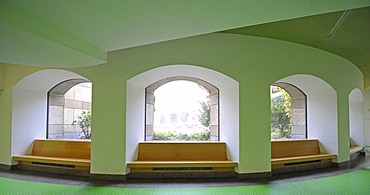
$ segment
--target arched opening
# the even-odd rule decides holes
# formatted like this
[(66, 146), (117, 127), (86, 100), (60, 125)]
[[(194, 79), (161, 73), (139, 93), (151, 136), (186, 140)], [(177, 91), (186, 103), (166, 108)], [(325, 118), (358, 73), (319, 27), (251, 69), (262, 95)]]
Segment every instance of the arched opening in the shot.
[(161, 80), (173, 77), (185, 77), (196, 78), (211, 83), (219, 89), (219, 141), (226, 142), (229, 153), (229, 159), (235, 161), (239, 161), (239, 140), (239, 126), (239, 85), (237, 81), (223, 74), (210, 69), (188, 65), (171, 65), (169, 66), (164, 66), (147, 71), (135, 76), (127, 81), (126, 114), (126, 163), (133, 161), (136, 159), (138, 143), (145, 140), (145, 107), (145, 88), (154, 83)]
[(47, 120), (47, 95), (48, 91), (58, 84), (66, 80), (79, 79), (87, 80), (87, 79), (73, 72), (62, 70), (41, 70), (43, 71), (36, 72), (24, 78), (16, 84), (13, 89), (12, 130), (12, 155), (23, 155), (28, 153), (34, 139), (39, 138), (46, 138)]
[(146, 87), (145, 92), (146, 96), (145, 104), (146, 112), (145, 135), (146, 141), (162, 141), (166, 140), (175, 141), (219, 141), (218, 109), (219, 91), (215, 86), (203, 80), (192, 77), (171, 77), (160, 80)]
[(48, 112), (47, 139), (91, 139), (91, 130), (90, 126), (91, 122), (91, 106), (92, 84), (88, 80), (82, 79), (71, 79), (60, 83), (53, 87), (48, 93)]
[(270, 87), (271, 107), (271, 139), (307, 139), (307, 132), (306, 101), (306, 95), (300, 89), (293, 85), (288, 83), (280, 82), (276, 82)]
[(351, 145), (364, 146), (364, 119), (364, 101), (363, 96), (361, 90), (357, 89), (353, 89), (349, 95), (349, 113), (350, 133)]
[(286, 77), (276, 82), (277, 83), (282, 83), (289, 84), (295, 87), (301, 91), (306, 95), (306, 129), (307, 134), (306, 135), (307, 139), (317, 139), (320, 141), (321, 151), (324, 153), (329, 153), (338, 154), (338, 130), (337, 107), (337, 94), (333, 87), (320, 78), (310, 75), (300, 74), (302, 75), (294, 75)]

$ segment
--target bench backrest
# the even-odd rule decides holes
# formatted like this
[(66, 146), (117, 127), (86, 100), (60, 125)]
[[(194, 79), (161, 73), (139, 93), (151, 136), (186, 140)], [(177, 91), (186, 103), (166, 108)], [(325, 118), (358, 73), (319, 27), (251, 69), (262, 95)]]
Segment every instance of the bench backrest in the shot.
[(271, 144), (271, 158), (281, 158), (293, 156), (297, 156), (314, 155), (320, 154), (320, 149), (318, 140), (286, 140), (282, 141), (278, 140), (280, 141), (272, 141)]
[(227, 160), (226, 144), (223, 142), (143, 142), (139, 143), (138, 154), (138, 161), (216, 161)]
[(87, 159), (90, 159), (90, 151), (91, 145), (90, 141), (70, 140), (43, 140), (39, 139), (41, 140), (34, 140), (32, 152), (32, 155), (41, 156), (53, 157), (68, 158)]

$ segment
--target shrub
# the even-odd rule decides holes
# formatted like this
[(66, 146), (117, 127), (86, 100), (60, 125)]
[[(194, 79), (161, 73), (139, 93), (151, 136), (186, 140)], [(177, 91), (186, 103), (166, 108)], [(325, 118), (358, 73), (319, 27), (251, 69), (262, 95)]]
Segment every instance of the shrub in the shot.
[(159, 132), (155, 132), (154, 131), (153, 140), (160, 141), (209, 141), (210, 139), (210, 134), (209, 130), (206, 129), (200, 132), (197, 132), (189, 134), (175, 131)]
[(74, 125), (78, 124), (81, 129), (83, 136), (79, 138), (84, 139), (91, 139), (91, 128), (90, 130), (91, 122), (91, 112), (89, 111), (83, 111), (78, 117), (77, 119), (73, 121), (72, 125)]

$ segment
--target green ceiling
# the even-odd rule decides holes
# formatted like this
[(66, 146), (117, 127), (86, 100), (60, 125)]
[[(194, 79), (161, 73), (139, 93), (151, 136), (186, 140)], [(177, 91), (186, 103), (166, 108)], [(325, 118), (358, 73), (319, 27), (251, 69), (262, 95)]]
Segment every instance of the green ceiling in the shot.
[[(31, 65), (54, 67), (77, 67), (90, 66), (105, 63), (108, 52), (127, 48), (216, 32), (224, 32), (267, 37), (289, 41), (316, 47), (336, 54), (348, 59), (360, 67), (366, 77), (370, 78), (369, 53), (369, 26), (370, 0), (364, 0), (349, 1), (345, 0), (307, 0), (303, 1), (291, 0), (157, 0), (54, 0), (0, 0), (0, 63)], [(332, 38), (326, 39), (327, 35), (345, 9), (353, 9), (345, 21)]]
[(328, 34), (342, 15), (343, 11), (334, 13), (324, 14), (301, 18), (265, 24), (229, 30), (223, 33), (230, 33), (255, 36), (265, 37), (293, 42), (321, 49), (345, 58), (358, 66), (365, 76), (365, 80), (366, 86), (370, 86), (370, 7), (351, 10), (337, 31), (329, 38), (327, 38)]

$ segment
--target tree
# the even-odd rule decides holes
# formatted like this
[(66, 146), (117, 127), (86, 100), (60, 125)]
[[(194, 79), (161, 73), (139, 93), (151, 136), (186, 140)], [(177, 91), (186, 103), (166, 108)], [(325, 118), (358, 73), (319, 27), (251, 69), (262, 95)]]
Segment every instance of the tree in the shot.
[(78, 124), (81, 129), (81, 131), (83, 134), (84, 135), (80, 138), (83, 139), (91, 139), (91, 128), (90, 130), (91, 122), (91, 112), (89, 111), (83, 111), (78, 117), (77, 119), (73, 121), (72, 125), (74, 125)]
[(274, 139), (278, 139), (291, 138), (291, 98), (289, 94), (283, 89), (279, 87), (274, 88), (278, 93), (282, 94), (271, 99), (271, 138)]
[(210, 109), (207, 103), (205, 102), (199, 102), (201, 105), (201, 109), (199, 111), (200, 113), (198, 117), (199, 117), (199, 121), (204, 127), (209, 128), (210, 120)]

